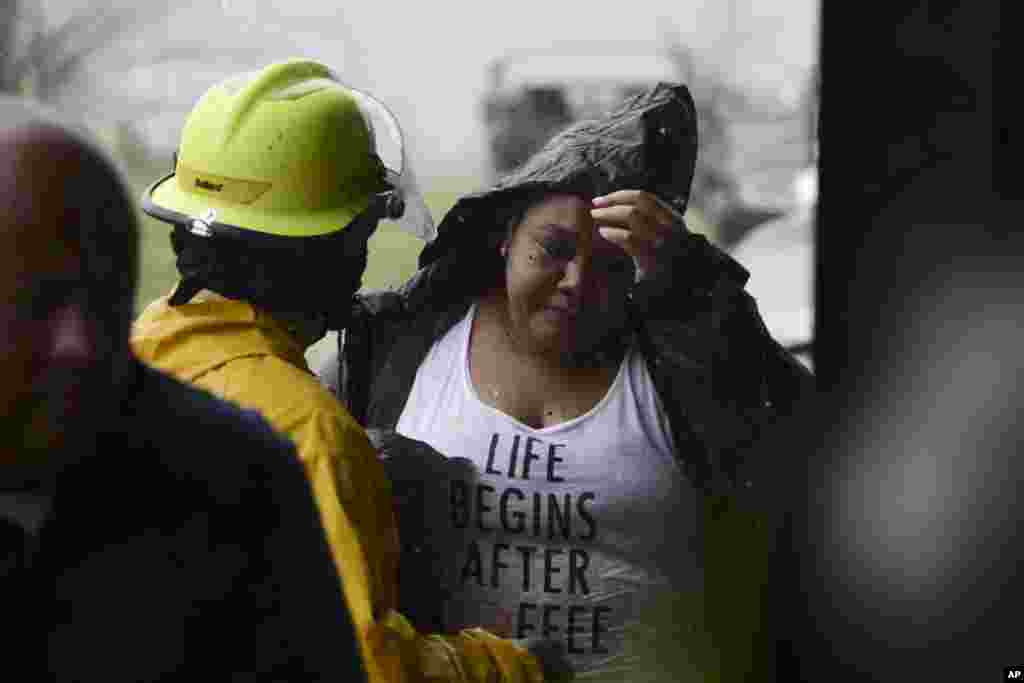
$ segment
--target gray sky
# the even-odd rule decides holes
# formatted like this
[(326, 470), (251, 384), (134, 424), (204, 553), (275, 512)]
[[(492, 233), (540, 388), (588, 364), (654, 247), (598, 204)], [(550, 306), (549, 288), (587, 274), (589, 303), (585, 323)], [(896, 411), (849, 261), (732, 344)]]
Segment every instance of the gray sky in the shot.
[[(415, 167), (421, 177), (480, 175), (486, 162), (479, 103), (487, 84), (486, 64), (513, 48), (546, 48), (554, 43), (648, 41), (654, 49), (665, 32), (676, 32), (680, 39), (742, 83), (773, 93), (802, 77), (816, 58), (818, 0), (728, 1), (633, 0), (620, 4), (548, 0), (518, 0), (506, 2), (326, 2), (322, 0), (205, 0), (184, 6), (140, 31), (135, 31), (96, 57), (69, 102), (86, 102), (97, 116), (137, 119), (164, 147), (173, 147), (185, 114), (208, 85), (232, 73), (296, 55), (329, 62), (352, 85), (368, 89), (394, 110), (409, 136)], [(49, 0), (48, 11), (57, 19), (81, 5), (96, 5), (95, 0)], [(161, 54), (179, 59), (147, 67), (136, 65)], [(155, 12), (163, 11), (164, 3), (152, 3)]]

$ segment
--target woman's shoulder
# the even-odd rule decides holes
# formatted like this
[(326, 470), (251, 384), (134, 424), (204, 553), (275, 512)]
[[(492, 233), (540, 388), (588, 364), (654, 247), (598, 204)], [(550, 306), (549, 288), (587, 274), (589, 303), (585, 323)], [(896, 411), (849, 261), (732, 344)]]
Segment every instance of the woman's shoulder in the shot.
[(436, 298), (436, 281), (431, 272), (433, 268), (425, 268), (419, 270), (404, 283), (394, 288), (370, 290), (357, 294), (352, 319), (353, 324), (372, 324), (378, 320), (395, 320), (415, 316), (425, 308), (424, 303)]
[(373, 317), (390, 317), (427, 319), (440, 315), (454, 307), (466, 307), (483, 288), (468, 270), (467, 258), (458, 258), (453, 254), (430, 263), (421, 268), (400, 286), (394, 289), (370, 291), (357, 295), (357, 306), (360, 310), (359, 315)]
[(393, 341), (411, 334), (434, 341), (465, 315), (475, 299), (471, 288), (459, 287), (453, 280), (457, 278), (443, 262), (437, 262), (420, 269), (399, 288), (390, 290), (375, 290), (357, 295), (353, 313), (345, 332), (346, 344), (349, 339), (373, 338), (374, 345), (390, 346)]

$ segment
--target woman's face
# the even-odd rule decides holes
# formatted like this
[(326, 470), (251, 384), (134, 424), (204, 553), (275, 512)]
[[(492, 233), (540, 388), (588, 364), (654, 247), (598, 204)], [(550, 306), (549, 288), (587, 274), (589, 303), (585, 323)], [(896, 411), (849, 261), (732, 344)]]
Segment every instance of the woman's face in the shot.
[(589, 199), (573, 195), (554, 194), (548, 196), (528, 210), (501, 248), (506, 262), (506, 287), (510, 320), (516, 335), (532, 351), (543, 353), (561, 353), (587, 351), (610, 329), (624, 320), (626, 295), (634, 276), (633, 261), (619, 248), (598, 235), (590, 213), (592, 207)]

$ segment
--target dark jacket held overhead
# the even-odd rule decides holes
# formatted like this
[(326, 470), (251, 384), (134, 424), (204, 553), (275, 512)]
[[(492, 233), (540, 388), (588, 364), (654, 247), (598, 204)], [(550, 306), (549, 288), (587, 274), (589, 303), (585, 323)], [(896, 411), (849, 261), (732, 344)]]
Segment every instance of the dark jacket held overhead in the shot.
[[(526, 193), (568, 191), (598, 196), (622, 188), (650, 190), (682, 213), (688, 202), (697, 146), (695, 110), (686, 87), (662, 84), (628, 102), (608, 118), (576, 124), (557, 136), (530, 161), (492, 189), (462, 198), (441, 221), (437, 237), (421, 254), (419, 272), (397, 291), (366, 294), (355, 301), (352, 322), (341, 338), (340, 356), (329, 358), (320, 374), (368, 429), (388, 431), (395, 427), (419, 366), (430, 347), (461, 319), (499, 265), (494, 248), (506, 229), (493, 215)], [(748, 271), (700, 235), (682, 234), (665, 246), (667, 267), (636, 284), (631, 294), (631, 328), (622, 332), (641, 347), (667, 412), (686, 474), (698, 487), (752, 488), (755, 484), (750, 455), (772, 426), (793, 411), (795, 403), (814, 388), (811, 374), (769, 336), (752, 298), (744, 290)]]

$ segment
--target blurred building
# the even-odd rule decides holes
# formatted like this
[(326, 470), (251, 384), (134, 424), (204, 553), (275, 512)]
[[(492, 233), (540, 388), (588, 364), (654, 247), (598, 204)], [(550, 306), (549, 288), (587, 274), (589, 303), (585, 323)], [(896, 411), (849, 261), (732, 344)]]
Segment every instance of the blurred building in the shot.
[(713, 228), (716, 240), (727, 247), (734, 245), (755, 226), (800, 209), (799, 176), (815, 162), (817, 150), (818, 71), (783, 70), (782, 84), (742, 83), (685, 45), (653, 41), (649, 42), (561, 43), (542, 50), (515, 50), (491, 62), (489, 86), (482, 103), (492, 181), (511, 171), (540, 149), (551, 137), (574, 121), (599, 116), (658, 81), (684, 82), (691, 90), (698, 111), (699, 141), (698, 161), (691, 194), (693, 205)]
[(775, 339), (794, 352), (808, 367), (812, 367), (811, 350), (814, 322), (814, 225), (817, 203), (817, 165), (804, 168), (797, 176), (791, 189), (795, 206), (785, 214), (754, 227), (732, 248), (731, 254), (752, 273), (746, 288), (755, 299), (767, 326)]

